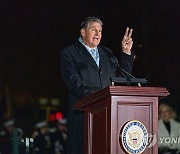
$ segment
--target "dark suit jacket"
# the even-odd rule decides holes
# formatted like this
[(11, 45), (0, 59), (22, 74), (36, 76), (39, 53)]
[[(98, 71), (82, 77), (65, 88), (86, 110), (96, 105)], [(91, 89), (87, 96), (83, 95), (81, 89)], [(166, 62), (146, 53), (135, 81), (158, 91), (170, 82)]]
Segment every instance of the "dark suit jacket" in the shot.
[[(83, 154), (83, 141), (84, 123), (83, 114), (79, 113), (74, 113), (73, 108), (74, 103), (79, 99), (83, 97), (93, 93), (110, 85), (111, 83), (110, 77), (115, 75), (117, 69), (114, 63), (114, 56), (111, 50), (106, 47), (98, 45), (98, 49), (100, 60), (99, 67), (97, 66), (95, 61), (85, 47), (78, 41), (73, 45), (69, 46), (61, 51), (61, 72), (63, 79), (69, 90), (69, 103), (68, 126), (68, 154)], [(130, 73), (131, 73), (132, 69), (133, 61), (133, 55), (128, 55), (122, 52), (121, 57), (119, 64), (123, 69)], [(121, 71), (120, 76), (126, 76)]]

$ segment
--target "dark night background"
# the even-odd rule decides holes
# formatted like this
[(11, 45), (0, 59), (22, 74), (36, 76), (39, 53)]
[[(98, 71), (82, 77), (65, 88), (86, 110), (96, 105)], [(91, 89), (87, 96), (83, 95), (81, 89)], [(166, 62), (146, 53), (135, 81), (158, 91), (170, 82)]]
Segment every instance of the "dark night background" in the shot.
[[(121, 40), (124, 34), (126, 27), (129, 26), (134, 29), (133, 34), (133, 40), (134, 42), (133, 49), (137, 57), (134, 63), (133, 74), (134, 76), (148, 79), (150, 86), (157, 86), (166, 87), (171, 93), (164, 101), (168, 102), (179, 111), (180, 95), (180, 62), (179, 58), (180, 54), (180, 47), (179, 43), (180, 39), (180, 6), (178, 0), (161, 0), (157, 1), (153, 0), (149, 1), (139, 0), (106, 0), (102, 1), (92, 0), (61, 0), (47, 1), (43, 0), (39, 1), (25, 1), (5, 0), (0, 2), (0, 72), (1, 86), (8, 83), (12, 110), (10, 116), (16, 119), (18, 125), (19, 121), (19, 126), (24, 128), (26, 132), (30, 131), (38, 117), (39, 112), (37, 108), (38, 98), (43, 97), (60, 99), (60, 105), (58, 109), (63, 112), (64, 116), (67, 117), (67, 91), (61, 78), (60, 69), (60, 50), (73, 43), (79, 37), (80, 22), (89, 16), (99, 17), (103, 22), (103, 35), (101, 44), (111, 48), (117, 56), (121, 49)], [(27, 119), (29, 119), (29, 125), (26, 124)], [(27, 129), (24, 124), (29, 127)]]

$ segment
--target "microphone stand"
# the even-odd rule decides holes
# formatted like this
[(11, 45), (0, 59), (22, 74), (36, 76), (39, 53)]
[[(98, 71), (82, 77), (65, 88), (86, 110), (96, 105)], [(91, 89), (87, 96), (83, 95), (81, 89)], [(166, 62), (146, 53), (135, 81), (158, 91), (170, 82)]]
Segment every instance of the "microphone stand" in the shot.
[[(120, 73), (120, 69), (122, 71), (130, 77), (128, 79), (126, 76), (126, 80), (131, 82), (130, 76), (131, 78), (135, 78), (135, 77), (126, 71), (121, 67), (120, 66), (117, 59), (115, 57), (111, 57), (113, 58), (113, 62), (116, 67), (116, 74), (115, 72), (116, 76), (117, 77), (118, 77)], [(137, 83), (138, 87), (141, 87), (141, 83), (139, 82)], [(114, 86), (114, 82), (112, 82), (112, 86)]]
[[(133, 78), (135, 78), (135, 77), (126, 71), (121, 67), (119, 65), (119, 67), (122, 71), (128, 75)], [(138, 83), (138, 87), (141, 87), (141, 83), (138, 82), (137, 85)], [(130, 79), (130, 78), (129, 77), (129, 79)]]

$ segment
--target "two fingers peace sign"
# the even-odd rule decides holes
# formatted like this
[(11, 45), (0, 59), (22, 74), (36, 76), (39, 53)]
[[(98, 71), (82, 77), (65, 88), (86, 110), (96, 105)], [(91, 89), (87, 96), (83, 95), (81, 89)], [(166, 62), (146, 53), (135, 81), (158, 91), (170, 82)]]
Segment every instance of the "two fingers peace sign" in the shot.
[(132, 51), (131, 50), (133, 44), (132, 37), (131, 39), (133, 29), (129, 29), (129, 27), (127, 27), (126, 30), (125, 34), (122, 40), (122, 49), (124, 53), (128, 54)]

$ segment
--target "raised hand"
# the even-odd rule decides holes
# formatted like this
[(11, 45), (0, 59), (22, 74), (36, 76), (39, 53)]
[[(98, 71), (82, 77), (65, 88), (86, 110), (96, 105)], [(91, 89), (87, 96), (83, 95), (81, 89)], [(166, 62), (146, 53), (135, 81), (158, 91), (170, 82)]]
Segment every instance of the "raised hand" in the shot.
[(127, 54), (130, 54), (133, 43), (132, 38), (131, 39), (133, 29), (129, 29), (129, 27), (127, 27), (126, 30), (125, 34), (122, 40), (122, 51)]

